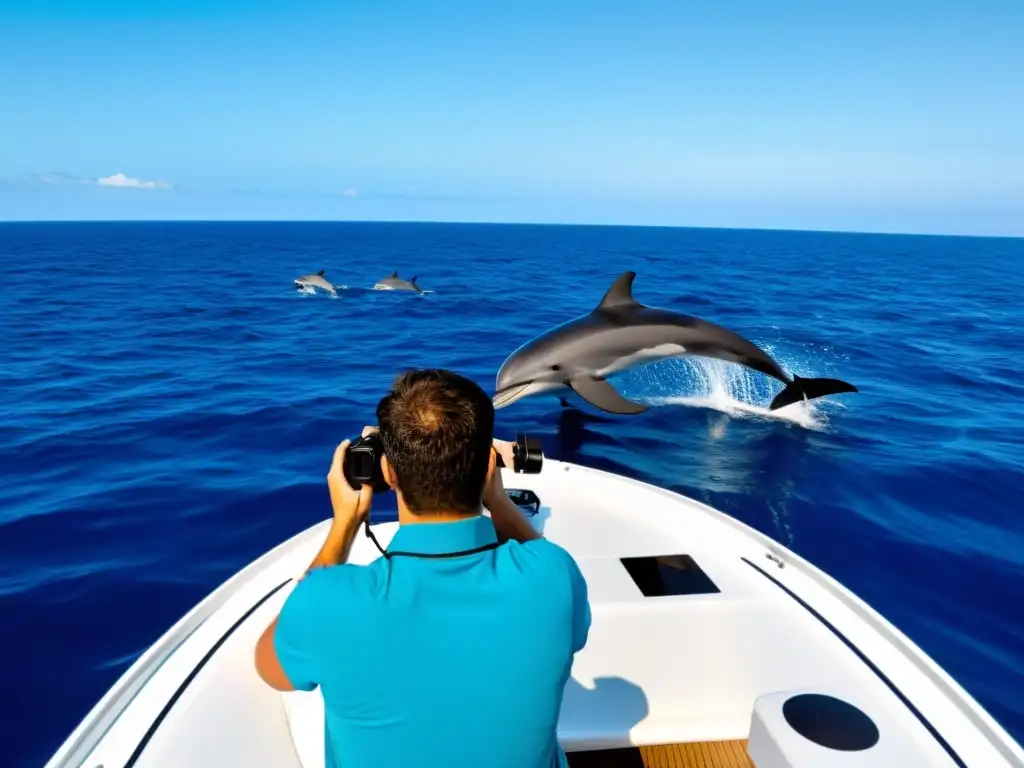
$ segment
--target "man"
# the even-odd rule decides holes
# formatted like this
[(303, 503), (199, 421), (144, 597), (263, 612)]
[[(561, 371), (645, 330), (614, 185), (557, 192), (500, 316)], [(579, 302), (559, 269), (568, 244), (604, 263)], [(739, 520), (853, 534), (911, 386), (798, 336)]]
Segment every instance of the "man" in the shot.
[(326, 768), (383, 768), (415, 766), (446, 768), (547, 768), (567, 765), (555, 734), (559, 711), (574, 654), (585, 645), (591, 620), (586, 585), (576, 563), (563, 549), (543, 539), (504, 493), (493, 441), (494, 411), (491, 401), (475, 383), (448, 371), (426, 370), (402, 374), (377, 407), (378, 430), (384, 450), (382, 473), (397, 495), (399, 527), (384, 556), (365, 566), (346, 564), (354, 536), (370, 511), (372, 491), (365, 485), (358, 493), (348, 485), (341, 471), (348, 440), (338, 447), (327, 478), (335, 519), (322, 549), (256, 646), (256, 668), (262, 679), (277, 690), (312, 690), (319, 685), (324, 699)]

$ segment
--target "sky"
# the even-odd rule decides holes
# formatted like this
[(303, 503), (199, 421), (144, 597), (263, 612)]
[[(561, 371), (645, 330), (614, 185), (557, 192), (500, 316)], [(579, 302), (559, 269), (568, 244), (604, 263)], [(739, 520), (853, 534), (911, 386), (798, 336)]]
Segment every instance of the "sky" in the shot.
[(379, 219), (639, 224), (1007, 235), (1024, 235), (1024, 4), (1021, 0), (840, 2), (635, 0), (421, 0), (0, 0), (0, 219)]

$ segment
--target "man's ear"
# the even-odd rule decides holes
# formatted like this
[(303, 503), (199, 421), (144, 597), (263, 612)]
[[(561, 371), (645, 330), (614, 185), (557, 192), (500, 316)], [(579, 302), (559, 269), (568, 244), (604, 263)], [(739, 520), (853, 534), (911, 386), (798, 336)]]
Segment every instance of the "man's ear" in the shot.
[(489, 485), (496, 469), (496, 465), (497, 453), (492, 446), (490, 451), (488, 467), (485, 484), (486, 489)]
[(382, 455), (381, 458), (381, 464), (382, 474), (385, 481), (392, 489), (397, 489), (397, 480), (392, 467), (386, 456)]

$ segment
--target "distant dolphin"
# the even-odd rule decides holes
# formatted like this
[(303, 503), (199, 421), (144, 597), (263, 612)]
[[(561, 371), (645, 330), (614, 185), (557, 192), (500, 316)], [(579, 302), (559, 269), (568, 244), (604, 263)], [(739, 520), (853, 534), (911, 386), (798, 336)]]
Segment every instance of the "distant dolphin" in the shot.
[(381, 280), (374, 285), (374, 290), (398, 290), (411, 291), (423, 293), (423, 291), (416, 282), (417, 276), (407, 280), (399, 278), (397, 271), (393, 271), (391, 275)]
[(778, 379), (787, 386), (772, 401), (769, 409), (774, 410), (799, 401), (837, 393), (859, 391), (853, 385), (836, 379), (789, 377), (769, 355), (747, 340), (724, 328), (691, 316), (643, 305), (633, 298), (631, 291), (635, 272), (624, 272), (613, 284), (597, 307), (589, 313), (556, 327), (519, 348), (504, 361), (496, 377), (495, 408), (502, 408), (524, 397), (544, 392), (559, 392), (568, 387), (596, 408), (615, 414), (636, 414), (646, 410), (648, 406), (625, 399), (605, 379), (610, 375), (640, 365), (683, 355), (703, 356), (741, 364)]
[(306, 287), (314, 289), (319, 288), (333, 295), (336, 295), (336, 290), (334, 286), (324, 278), (325, 271), (321, 270), (316, 274), (305, 275), (295, 280), (294, 285), (301, 287)]

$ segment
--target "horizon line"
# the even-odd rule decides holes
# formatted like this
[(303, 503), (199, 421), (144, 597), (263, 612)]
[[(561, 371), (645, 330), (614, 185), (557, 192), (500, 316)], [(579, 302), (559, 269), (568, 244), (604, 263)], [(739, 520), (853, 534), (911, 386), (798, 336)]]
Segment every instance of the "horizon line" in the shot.
[(977, 239), (1014, 240), (1024, 239), (1024, 234), (1006, 234), (948, 233), (838, 229), (806, 229), (787, 227), (706, 226), (679, 224), (642, 224), (579, 222), (425, 220), (413, 219), (302, 219), (298, 218), (266, 219), (247, 218), (171, 219), (0, 219), (0, 225), (49, 224), (59, 225), (80, 224), (182, 224), (320, 224), (397, 225), (547, 227), (629, 229), (678, 229), (712, 231), (771, 232), (781, 233), (855, 235), (898, 237), (972, 238)]

